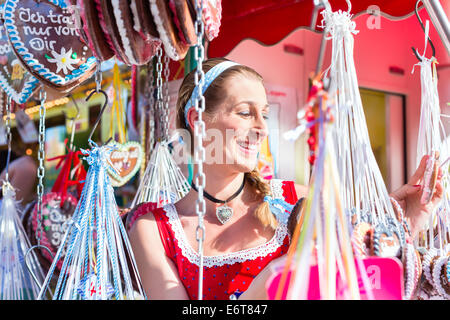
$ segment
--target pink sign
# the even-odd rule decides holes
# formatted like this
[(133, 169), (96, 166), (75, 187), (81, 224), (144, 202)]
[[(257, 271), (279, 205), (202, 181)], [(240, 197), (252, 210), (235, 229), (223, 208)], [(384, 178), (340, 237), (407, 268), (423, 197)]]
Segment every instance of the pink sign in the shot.
[[(403, 267), (400, 261), (396, 258), (391, 258), (371, 257), (362, 260), (367, 273), (368, 281), (374, 300), (402, 300), (403, 292)], [(310, 277), (308, 293), (308, 300), (319, 300), (320, 296), (318, 270), (317, 264), (310, 267)], [(277, 272), (267, 281), (266, 285), (269, 299), (273, 300), (276, 296), (282, 272), (282, 268)], [(369, 298), (364, 285), (358, 268), (355, 261), (358, 278), (361, 300), (368, 300)], [(340, 300), (345, 299), (343, 296), (344, 289), (338, 272), (336, 285), (337, 299)], [(281, 299), (285, 300), (291, 275), (291, 271), (289, 271), (286, 280)]]

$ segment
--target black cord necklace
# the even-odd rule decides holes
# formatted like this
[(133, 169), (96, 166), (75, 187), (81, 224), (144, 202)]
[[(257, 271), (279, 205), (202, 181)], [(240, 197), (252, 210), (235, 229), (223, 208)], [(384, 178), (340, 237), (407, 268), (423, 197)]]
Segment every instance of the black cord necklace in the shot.
[[(223, 224), (224, 224), (232, 217), (233, 213), (233, 209), (227, 206), (226, 204), (238, 196), (242, 191), (244, 187), (245, 183), (245, 179), (244, 177), (242, 184), (238, 190), (231, 196), (228, 199), (224, 200), (220, 200), (214, 197), (209, 194), (204, 190), (203, 191), (204, 197), (211, 201), (215, 203), (220, 203), (225, 204), (216, 208), (216, 215), (219, 221)], [(194, 190), (198, 192), (197, 188), (193, 182), (192, 180), (191, 185)]]

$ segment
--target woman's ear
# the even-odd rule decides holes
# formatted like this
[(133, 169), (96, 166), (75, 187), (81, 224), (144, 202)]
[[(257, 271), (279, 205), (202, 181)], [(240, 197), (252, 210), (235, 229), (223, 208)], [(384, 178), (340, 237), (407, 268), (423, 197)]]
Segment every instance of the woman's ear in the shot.
[(188, 123), (191, 130), (194, 131), (194, 125), (196, 120), (197, 122), (198, 118), (198, 113), (193, 107), (189, 109), (187, 113), (187, 123)]

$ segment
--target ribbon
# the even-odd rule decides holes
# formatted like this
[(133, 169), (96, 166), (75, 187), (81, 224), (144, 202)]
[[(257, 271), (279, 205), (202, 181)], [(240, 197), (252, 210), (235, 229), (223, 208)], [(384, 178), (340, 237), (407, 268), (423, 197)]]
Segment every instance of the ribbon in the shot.
[[(70, 150), (67, 146), (67, 139), (65, 139), (65, 145), (68, 152), (67, 154), (58, 156), (51, 158), (47, 159), (47, 161), (53, 161), (58, 160), (56, 167), (57, 170), (62, 166), (57, 178), (50, 192), (56, 192), (61, 194), (61, 201), (60, 206), (62, 207), (67, 196), (67, 191), (68, 187), (75, 185), (77, 186), (77, 191), (78, 197), (80, 196), (82, 191), (83, 185), (83, 181), (86, 176), (86, 172), (83, 166), (79, 157), (82, 154), (81, 151), (74, 151)], [(74, 180), (71, 180), (71, 175), (73, 176)], [(70, 169), (73, 167), (75, 169)]]
[(292, 210), (294, 206), (288, 203), (283, 199), (279, 198), (274, 198), (268, 195), (264, 197), (264, 201), (268, 202), (270, 210), (275, 216), (279, 222), (286, 225), (288, 221), (290, 213)]
[(110, 136), (114, 137), (116, 128), (115, 124), (117, 124), (118, 131), (119, 137), (119, 143), (125, 143), (126, 141), (127, 133), (124, 121), (124, 110), (121, 92), (122, 81), (121, 80), (119, 67), (117, 63), (115, 63), (113, 69), (113, 86), (114, 96), (112, 105), (111, 109), (110, 126)]

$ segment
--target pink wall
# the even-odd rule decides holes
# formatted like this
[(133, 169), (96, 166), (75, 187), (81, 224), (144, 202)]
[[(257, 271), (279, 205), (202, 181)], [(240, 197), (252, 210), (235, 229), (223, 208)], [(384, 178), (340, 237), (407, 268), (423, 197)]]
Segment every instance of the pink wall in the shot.
[[(367, 28), (368, 15), (363, 15), (355, 18), (356, 29), (360, 31), (355, 37), (354, 57), (360, 86), (368, 88), (406, 95), (407, 139), (407, 158), (408, 176), (414, 172), (415, 164), (416, 144), (420, 110), (420, 68), (416, 67), (414, 74), (410, 74), (414, 64), (418, 62), (411, 49), (412, 45), (423, 53), (424, 39), (424, 34), (414, 14), (405, 20), (393, 21), (381, 17), (379, 28), (371, 29)], [(262, 74), (266, 82), (296, 88), (298, 92), (298, 107), (303, 106), (308, 90), (308, 75), (315, 70), (322, 35), (303, 29), (298, 29), (289, 35), (278, 44), (270, 47), (263, 46), (252, 40), (246, 40), (240, 43), (227, 57), (238, 62), (249, 65)], [(450, 59), (443, 47), (439, 37), (431, 25), (430, 36), (437, 50), (436, 55), (440, 68), (438, 72), (439, 78), (439, 90), (442, 113), (448, 113), (449, 109), (446, 105), (450, 100)], [(284, 44), (294, 44), (304, 49), (304, 56), (284, 52), (283, 48)], [(323, 67), (328, 67), (331, 53), (330, 43), (328, 42)], [(404, 75), (393, 74), (389, 72), (389, 66), (397, 66), (404, 70)], [(420, 14), (424, 22), (428, 17), (426, 11), (421, 9)], [(450, 12), (447, 4), (446, 13)], [(428, 56), (432, 50), (427, 50)]]

